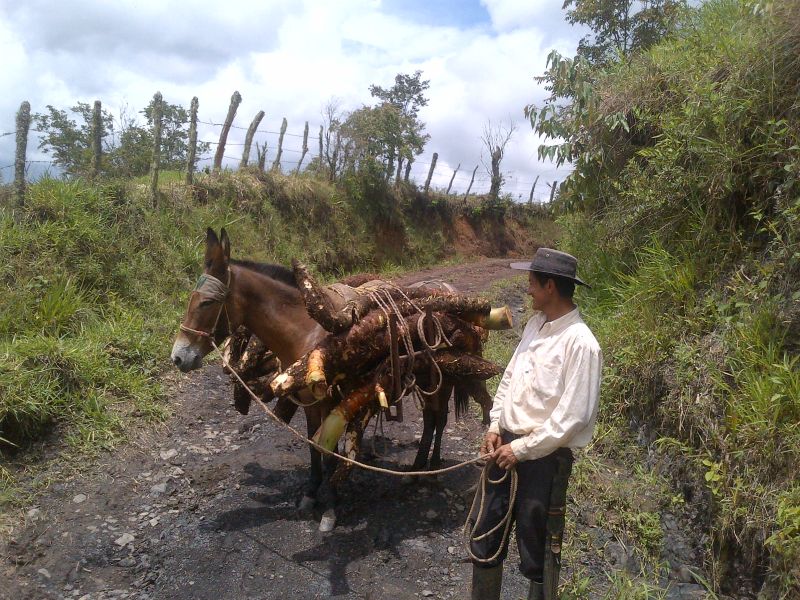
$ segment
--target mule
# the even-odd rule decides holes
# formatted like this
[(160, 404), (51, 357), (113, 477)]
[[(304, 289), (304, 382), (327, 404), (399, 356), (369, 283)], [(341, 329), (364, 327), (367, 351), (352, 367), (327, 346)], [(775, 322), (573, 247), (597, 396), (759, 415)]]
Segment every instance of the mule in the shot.
[[(270, 349), (283, 365), (290, 365), (317, 346), (328, 333), (308, 314), (292, 270), (285, 267), (231, 259), (230, 240), (224, 228), (219, 237), (210, 227), (207, 231), (203, 273), (190, 297), (185, 314), (171, 352), (172, 363), (184, 373), (200, 368), (204, 357), (213, 349), (212, 340), (218, 345), (242, 325), (254, 334)], [(440, 463), (441, 436), (447, 419), (447, 407), (453, 384), (443, 384), (438, 394), (425, 403), (430, 407), (422, 412), (425, 429), (414, 465), (421, 469), (427, 462), (431, 439), (435, 436), (433, 466)], [(299, 504), (301, 512), (309, 512), (321, 498), (322, 483), (333, 473), (334, 457), (323, 458), (320, 452), (310, 446), (310, 475)], [(301, 390), (297, 399), (305, 414), (308, 436), (312, 437), (335, 404), (329, 396), (317, 402), (308, 390)], [(326, 486), (329, 495), (320, 524), (320, 531), (330, 531), (335, 525), (337, 496), (335, 486)], [(484, 419), (489, 411), (484, 403)]]

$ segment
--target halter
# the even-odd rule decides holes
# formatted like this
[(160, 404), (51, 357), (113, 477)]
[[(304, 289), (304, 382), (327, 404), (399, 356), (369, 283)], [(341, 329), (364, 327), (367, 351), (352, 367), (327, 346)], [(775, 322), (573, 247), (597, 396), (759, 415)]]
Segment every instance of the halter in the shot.
[(231, 271), (229, 267), (227, 270), (227, 283), (224, 283), (220, 280), (208, 274), (201, 275), (191, 295), (197, 294), (204, 296), (220, 304), (214, 323), (209, 332), (190, 328), (182, 323), (179, 325), (180, 330), (189, 333), (212, 340), (223, 310), (224, 310), (228, 326), (228, 334), (230, 334), (232, 329), (229, 315), (227, 309), (226, 303), (231, 279)]

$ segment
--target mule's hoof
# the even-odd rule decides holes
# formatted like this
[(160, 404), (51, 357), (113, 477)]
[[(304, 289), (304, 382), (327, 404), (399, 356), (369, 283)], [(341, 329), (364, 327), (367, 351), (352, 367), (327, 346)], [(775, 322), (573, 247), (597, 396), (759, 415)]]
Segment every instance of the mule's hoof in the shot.
[(336, 515), (334, 509), (329, 509), (324, 512), (320, 521), (319, 528), (319, 532), (324, 533), (331, 532), (335, 528), (336, 522)]
[(300, 515), (309, 515), (313, 510), (315, 504), (315, 500), (312, 496), (304, 495), (301, 499), (297, 509)]

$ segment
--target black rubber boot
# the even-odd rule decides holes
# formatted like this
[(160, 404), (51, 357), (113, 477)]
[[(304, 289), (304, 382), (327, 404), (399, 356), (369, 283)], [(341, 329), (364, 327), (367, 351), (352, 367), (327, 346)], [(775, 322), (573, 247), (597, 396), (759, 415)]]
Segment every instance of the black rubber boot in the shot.
[(531, 580), (528, 595), (528, 600), (544, 600), (544, 587), (543, 583)]
[(471, 600), (499, 600), (501, 591), (503, 566), (502, 564), (495, 567), (483, 568), (473, 564)]

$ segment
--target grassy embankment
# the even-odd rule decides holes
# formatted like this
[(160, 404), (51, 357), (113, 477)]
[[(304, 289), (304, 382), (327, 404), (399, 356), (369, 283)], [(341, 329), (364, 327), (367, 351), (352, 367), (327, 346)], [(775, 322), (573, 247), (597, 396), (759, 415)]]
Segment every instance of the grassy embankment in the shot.
[(513, 217), (521, 229), (534, 231), (542, 220), (530, 210), (498, 201), (487, 215), (484, 204), (463, 204), (435, 194), (425, 200), (410, 187), (394, 190), (353, 177), (336, 186), (309, 176), (287, 176), (248, 171), (200, 177), (192, 191), (168, 176), (163, 178), (158, 208), (153, 208), (141, 181), (97, 182), (43, 180), (30, 186), (25, 207), (13, 210), (8, 188), (0, 208), (0, 246), (3, 250), (2, 273), (4, 292), (0, 301), (0, 449), (4, 464), (0, 464), (0, 501), (18, 498), (16, 482), (6, 460), (23, 457), (26, 465), (39, 453), (52, 455), (52, 449), (66, 450), (61, 456), (81, 456), (112, 447), (143, 421), (161, 420), (169, 413), (160, 376), (169, 366), (169, 348), (192, 284), (200, 272), (206, 226), (226, 227), (231, 235), (234, 256), (282, 264), (298, 256), (328, 280), (353, 271), (395, 271), (452, 259), (454, 253), (446, 228), (456, 215), (466, 215), (487, 235), (502, 235), (504, 217)]
[(704, 546), (705, 566), (713, 589), (732, 594), (742, 589), (769, 599), (800, 598), (800, 226), (800, 6), (795, 2), (758, 3), (732, 0), (714, 0), (691, 12), (678, 34), (631, 61), (611, 68), (596, 79), (585, 150), (592, 157), (576, 186), (564, 193), (584, 210), (563, 215), (566, 248), (582, 258), (584, 277), (596, 286), (584, 303), (587, 319), (602, 343), (607, 363), (603, 393), (603, 427), (635, 425), (657, 463), (656, 475), (671, 477), (679, 493), (674, 499), (693, 520), (698, 542)]

